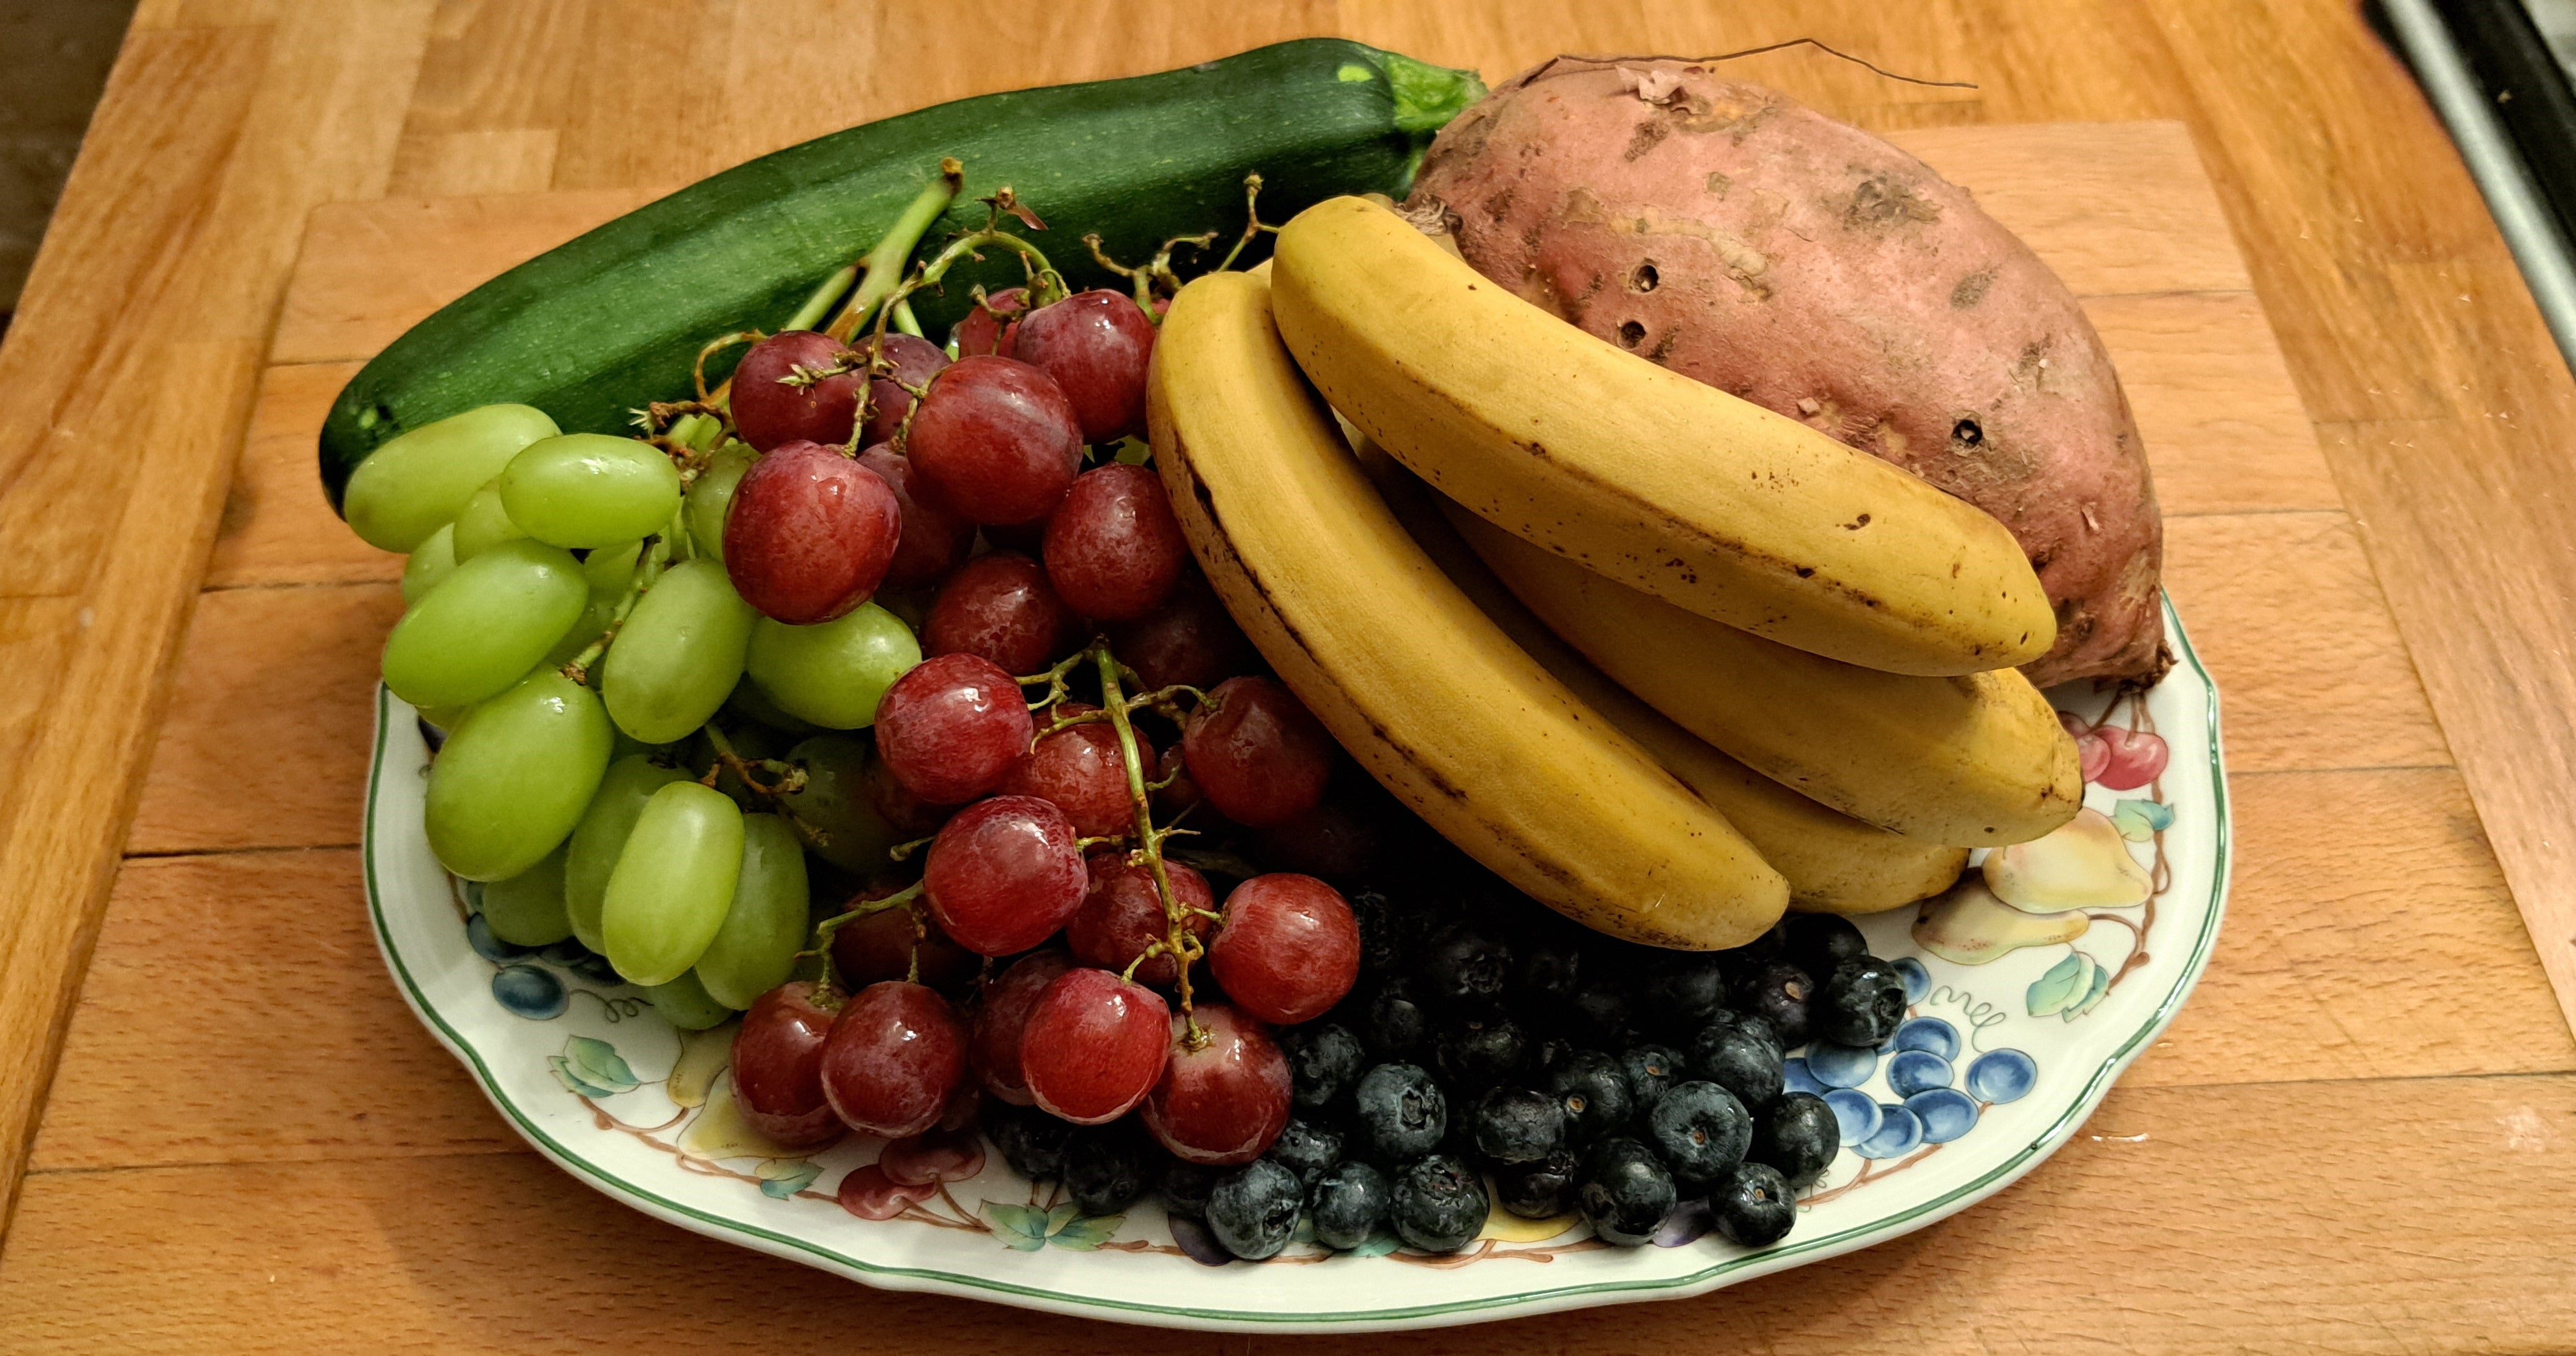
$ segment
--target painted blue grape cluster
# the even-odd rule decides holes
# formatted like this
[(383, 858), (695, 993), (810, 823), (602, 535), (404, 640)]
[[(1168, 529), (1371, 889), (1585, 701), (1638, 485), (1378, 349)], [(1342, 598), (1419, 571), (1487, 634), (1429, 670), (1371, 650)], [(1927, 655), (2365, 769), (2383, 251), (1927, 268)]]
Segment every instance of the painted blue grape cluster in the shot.
[(492, 997), (507, 1011), (530, 1020), (551, 1020), (566, 1011), (572, 993), (564, 974), (610, 988), (624, 983), (604, 959), (570, 938), (544, 947), (524, 947), (495, 936), (480, 909), (481, 883), (466, 883), (470, 913), (465, 926), (469, 947), (497, 967), (491, 982)]
[[(1819, 1039), (1785, 1062), (1784, 1079), (1787, 1089), (1818, 1094), (1835, 1115), (1844, 1144), (1866, 1160), (1896, 1159), (1925, 1146), (1951, 1142), (1972, 1131), (1986, 1106), (2013, 1102), (2028, 1094), (2036, 1082), (2037, 1064), (2028, 1053), (2013, 1048), (1969, 1052), (1957, 1026), (1940, 1016), (1914, 1015), (1902, 1022), (1888, 1041), (1876, 1047), (1842, 1045)], [(1896, 960), (1909, 1008), (1928, 997), (1932, 979), (1919, 961), (1909, 957)], [(1883, 1068), (1890, 1100), (1883, 1101), (1863, 1089)]]

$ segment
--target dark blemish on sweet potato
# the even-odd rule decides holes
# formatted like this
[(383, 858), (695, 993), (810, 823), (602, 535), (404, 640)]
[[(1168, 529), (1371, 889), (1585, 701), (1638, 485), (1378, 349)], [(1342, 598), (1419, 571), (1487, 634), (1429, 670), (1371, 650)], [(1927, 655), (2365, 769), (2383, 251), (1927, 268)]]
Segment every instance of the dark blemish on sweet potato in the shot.
[(1911, 185), (1880, 174), (1861, 179), (1839, 213), (1846, 228), (1857, 230), (1891, 230), (1910, 223), (1937, 221), (1941, 213), (1938, 204), (1920, 195)]
[(1973, 448), (1982, 444), (1984, 437), (1981, 425), (1974, 418), (1962, 418), (1955, 424), (1951, 434), (1952, 441), (1959, 446)]
[(1728, 195), (1732, 185), (1731, 177), (1721, 172), (1712, 171), (1706, 177), (1704, 190), (1722, 199)]
[(1504, 219), (1516, 196), (1518, 186), (1516, 182), (1495, 194), (1489, 201), (1486, 209), (1491, 220), (1498, 223)]
[(1948, 302), (1951, 308), (1957, 310), (1972, 309), (1983, 301), (1997, 274), (1997, 267), (1990, 266), (1965, 275), (1954, 288)]
[(1678, 345), (1680, 334), (1679, 328), (1667, 330), (1647, 356), (1651, 361), (1662, 363)]
[(1637, 125), (1623, 153), (1623, 160), (1633, 162), (1648, 152), (1670, 135), (1673, 129), (1671, 124), (1659, 118), (1650, 118)]
[(1660, 280), (1659, 270), (1651, 259), (1639, 264), (1631, 273), (1628, 284), (1631, 290), (1640, 293), (1652, 292), (1659, 286)]
[(1642, 342), (1646, 329), (1641, 322), (1630, 320), (1621, 324), (1617, 331), (1620, 342), (1627, 348), (1634, 349)]

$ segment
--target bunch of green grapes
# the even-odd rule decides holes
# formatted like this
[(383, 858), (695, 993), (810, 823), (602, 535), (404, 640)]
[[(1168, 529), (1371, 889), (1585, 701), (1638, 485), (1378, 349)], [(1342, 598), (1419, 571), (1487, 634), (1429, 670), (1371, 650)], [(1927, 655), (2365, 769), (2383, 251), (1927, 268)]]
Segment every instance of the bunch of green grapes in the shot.
[[(534, 948), (574, 937), (651, 995), (676, 1025), (710, 1028), (787, 979), (809, 928), (808, 848), (839, 864), (883, 863), (896, 835), (863, 788), (873, 753), (867, 742), (829, 732), (869, 726), (880, 695), (922, 657), (905, 621), (871, 603), (815, 625), (792, 626), (759, 614), (739, 596), (721, 556), (729, 500), (754, 456), (713, 418), (686, 415), (657, 440), (564, 432), (528, 405), (490, 405), (403, 433), (370, 456), (349, 480), (347, 520), (372, 545), (409, 554), (401, 588), (408, 607), (383, 651), (384, 683), (446, 736), (429, 773), (425, 830), (436, 857), (455, 876), (484, 883), (484, 921), (500, 940)], [(806, 736), (759, 781), (733, 743), (737, 736), (772, 754), (779, 729)]]

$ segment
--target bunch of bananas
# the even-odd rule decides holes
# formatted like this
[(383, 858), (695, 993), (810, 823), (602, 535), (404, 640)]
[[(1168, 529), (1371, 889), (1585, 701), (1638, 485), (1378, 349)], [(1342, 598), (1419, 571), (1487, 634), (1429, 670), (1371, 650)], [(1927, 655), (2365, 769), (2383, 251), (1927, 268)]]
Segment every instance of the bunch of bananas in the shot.
[(1534, 898), (1601, 931), (1654, 945), (1711, 950), (1750, 942), (1791, 907), (1856, 914), (1894, 907), (1945, 889), (1974, 848), (2033, 840), (2075, 815), (2083, 794), (2076, 752), (2044, 697), (2010, 667), (2048, 651), (2056, 628), (2040, 584), (2008, 531), (1986, 514), (1832, 438), (1604, 343), (1510, 295), (1382, 207), (1350, 197), (1309, 208), (1282, 229), (1268, 269), (1207, 275), (1180, 291), (1158, 338), (1148, 408), (1156, 462), (1196, 555), (1229, 608), (1285, 681), (1374, 776), (1453, 842)]

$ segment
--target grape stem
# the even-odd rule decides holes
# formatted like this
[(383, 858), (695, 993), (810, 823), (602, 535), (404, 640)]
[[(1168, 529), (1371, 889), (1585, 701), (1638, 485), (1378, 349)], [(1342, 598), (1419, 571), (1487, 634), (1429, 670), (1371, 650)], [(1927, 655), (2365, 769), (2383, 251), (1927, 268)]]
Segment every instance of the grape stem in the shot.
[(634, 576), (612, 613), (609, 623), (601, 635), (573, 657), (560, 670), (564, 676), (579, 684), (588, 685), (588, 673), (604, 655), (628, 619), (640, 598), (658, 578), (668, 558), (669, 539), (666, 533), (647, 538)]
[(1105, 640), (1096, 640), (1085, 651), (1096, 667), (1102, 687), (1102, 706), (1118, 737), (1128, 786), (1137, 843), (1130, 860), (1140, 859), (1152, 877), (1168, 921), (1167, 938), (1157, 945), (1175, 961), (1176, 985), (1184, 1021), (1183, 1050), (1193, 1052), (1205, 1047), (1210, 1037), (1193, 1012), (1192, 963), (1205, 953), (1198, 939), (1186, 926), (1192, 911), (1180, 904), (1171, 884), (1163, 850), (1163, 839), (1175, 830), (1155, 827), (1140, 748), (1130, 717), (1130, 703), (1121, 685), (1122, 676), (1134, 676), (1114, 658)]
[(941, 160), (939, 178), (921, 190), (888, 230), (857, 264), (864, 276), (825, 332), (845, 343), (880, 305), (893, 297), (906, 281), (906, 266), (924, 234), (953, 201), (963, 186), (962, 164), (952, 157)]
[[(709, 722), (704, 728), (717, 757), (707, 776), (712, 780), (719, 769), (732, 771), (748, 789), (771, 800), (801, 791), (807, 782), (804, 770), (792, 764), (773, 759), (746, 759), (740, 756), (727, 737), (715, 723)], [(775, 783), (765, 784), (754, 775), (755, 771), (770, 773), (778, 778)]]
[(1262, 175), (1256, 172), (1247, 174), (1244, 181), (1246, 193), (1247, 222), (1243, 232), (1233, 247), (1212, 271), (1220, 272), (1228, 270), (1245, 248), (1263, 231), (1275, 233), (1280, 228), (1260, 222), (1257, 210), (1257, 197), (1263, 185)]
[[(832, 957), (833, 934), (843, 925), (898, 907), (911, 905), (922, 894), (923, 882), (914, 883), (881, 899), (852, 901), (844, 911), (817, 924), (814, 934), (814, 947), (798, 955), (818, 955), (822, 963), (821, 993), (825, 995), (837, 994), (839, 985)], [(916, 938), (920, 936), (921, 924), (916, 911)], [(917, 981), (917, 946), (913, 972)]]

